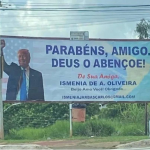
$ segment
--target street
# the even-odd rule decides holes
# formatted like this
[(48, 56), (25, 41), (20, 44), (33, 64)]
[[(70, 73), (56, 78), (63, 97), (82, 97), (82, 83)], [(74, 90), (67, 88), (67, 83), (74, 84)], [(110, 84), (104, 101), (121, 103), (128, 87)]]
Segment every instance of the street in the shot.
[(68, 149), (64, 148), (65, 149), (61, 148), (53, 148), (55, 149), (51, 148), (54, 150), (61, 150), (59, 149), (64, 150), (110, 150), (114, 149), (119, 150), (145, 150), (149, 149), (150, 150), (150, 147), (146, 147), (136, 148), (122, 148), (124, 149), (120, 148), (113, 148), (109, 149), (103, 148), (85, 148), (81, 147), (83, 148), (77, 147), (79, 148), (66, 148)]

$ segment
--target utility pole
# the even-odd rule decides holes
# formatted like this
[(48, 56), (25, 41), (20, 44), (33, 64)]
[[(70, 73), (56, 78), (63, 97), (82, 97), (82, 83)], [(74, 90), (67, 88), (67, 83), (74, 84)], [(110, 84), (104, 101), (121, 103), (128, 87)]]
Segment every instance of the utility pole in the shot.
[[(3, 67), (3, 58), (1, 54), (1, 48), (0, 50), (0, 139), (4, 139), (4, 135), (3, 120), (3, 107), (2, 92), (2, 81)], [(1, 47), (1, 37), (0, 39), (0, 49)]]

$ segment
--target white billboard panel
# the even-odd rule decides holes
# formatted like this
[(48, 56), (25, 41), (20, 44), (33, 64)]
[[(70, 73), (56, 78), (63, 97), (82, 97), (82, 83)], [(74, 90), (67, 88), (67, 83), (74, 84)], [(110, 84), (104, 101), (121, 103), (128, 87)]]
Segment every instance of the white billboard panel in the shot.
[(74, 41), (63, 39), (35, 38), (1, 36), (5, 43), (3, 50), (5, 63), (4, 62), (3, 83), (3, 100), (12, 101), (34, 101), (83, 101), (150, 101), (150, 43), (149, 41), (127, 40), (118, 41), (116, 40), (104, 40)]

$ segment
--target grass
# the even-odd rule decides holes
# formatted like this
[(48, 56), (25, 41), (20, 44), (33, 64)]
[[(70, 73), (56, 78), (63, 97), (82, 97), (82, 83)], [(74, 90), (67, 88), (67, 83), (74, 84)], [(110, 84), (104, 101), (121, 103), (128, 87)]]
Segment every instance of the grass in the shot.
[[(44, 139), (42, 140), (49, 139), (54, 139), (59, 138), (64, 139), (69, 137), (69, 121), (57, 121), (56, 123), (51, 126), (44, 128), (25, 128), (18, 130), (13, 129), (9, 131), (9, 134), (5, 136), (5, 139), (17, 139), (15, 140), (21, 139), (19, 140), (28, 139), (33, 140)], [(108, 136), (112, 134), (115, 130), (108, 122), (103, 122), (100, 120), (91, 120), (84, 123), (74, 123), (73, 127), (74, 135), (79, 136), (86, 136), (88, 137), (93, 136)]]
[(84, 123), (74, 123), (73, 130), (74, 128), (74, 133), (75, 135), (86, 136), (107, 136), (112, 135), (113, 132), (115, 132), (115, 128), (107, 121), (107, 122), (102, 120), (94, 119), (95, 120), (90, 120)]
[[(117, 137), (117, 141), (123, 139), (120, 137), (133, 137), (128, 140), (136, 140), (135, 138), (138, 137), (137, 141), (138, 140), (141, 139), (145, 138), (144, 133), (144, 127), (142, 124), (136, 123), (121, 122), (117, 120), (109, 120), (102, 119), (100, 120), (91, 120), (84, 123), (73, 123), (73, 136), (71, 139), (95, 139), (104, 140), (106, 136), (113, 140)], [(9, 134), (5, 136), (5, 140), (13, 140), (11, 139), (18, 140), (23, 140), (21, 141), (28, 140), (45, 140), (64, 139), (70, 139), (69, 137), (69, 121), (57, 121), (56, 123), (51, 126), (44, 128), (25, 128), (18, 130), (10, 130)], [(107, 141), (110, 139), (106, 137)], [(129, 138), (123, 138), (127, 140)]]
[[(136, 141), (147, 139), (149, 139), (149, 137), (147, 136), (116, 136), (100, 137), (82, 137), (78, 136), (76, 137), (72, 136), (74, 137), (66, 138), (63, 140), (84, 140), (84, 143), (95, 143), (100, 142), (98, 143), (103, 142), (119, 142), (123, 144), (126, 143)], [(0, 140), (0, 143), (10, 144), (25, 143), (31, 143), (37, 141), (41, 141), (39, 140)], [(52, 141), (61, 140), (58, 138), (56, 139), (49, 140)], [(46, 140), (41, 140), (44, 141), (48, 141)]]
[(36, 141), (38, 140), (0, 140), (0, 143), (8, 144), (12, 144), (23, 143), (31, 143)]
[(11, 139), (22, 140), (40, 140), (38, 139), (43, 140), (49, 139), (64, 138), (69, 137), (69, 122), (67, 121), (57, 121), (54, 125), (44, 128), (24, 128), (19, 130), (15, 130), (13, 129), (9, 131), (9, 134), (5, 136), (6, 141), (7, 140)]
[(45, 132), (46, 134), (45, 135), (47, 139), (48, 137), (51, 138), (64, 138), (62, 139), (69, 137), (69, 122), (67, 121), (57, 121), (56, 123), (51, 126), (50, 126), (46, 128), (45, 127)]

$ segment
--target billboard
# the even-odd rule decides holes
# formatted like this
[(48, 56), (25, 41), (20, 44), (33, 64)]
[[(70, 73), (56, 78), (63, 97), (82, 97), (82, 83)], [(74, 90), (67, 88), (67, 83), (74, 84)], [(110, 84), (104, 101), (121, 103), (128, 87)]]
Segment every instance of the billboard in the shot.
[(72, 101), (76, 102), (83, 101), (146, 101), (150, 101), (150, 41), (128, 40), (100, 40), (78, 41), (70, 41), (69, 39), (53, 38), (43, 38), (25, 37), (1, 36), (3, 49), (3, 56), (4, 60), (3, 64), (4, 68), (3, 75), (3, 101), (57, 101), (61, 102)]

